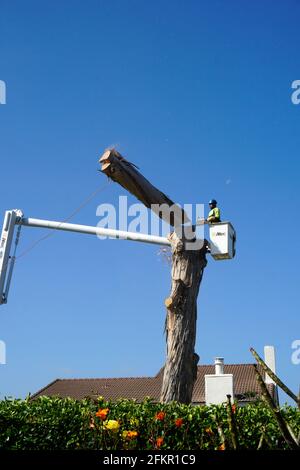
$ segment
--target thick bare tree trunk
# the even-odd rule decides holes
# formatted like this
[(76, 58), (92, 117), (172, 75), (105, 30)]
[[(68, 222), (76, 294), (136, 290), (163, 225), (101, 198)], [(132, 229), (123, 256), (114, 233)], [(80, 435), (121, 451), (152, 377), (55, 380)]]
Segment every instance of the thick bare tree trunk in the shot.
[[(192, 399), (193, 388), (197, 375), (197, 365), (199, 358), (194, 350), (195, 346), (197, 311), (197, 298), (204, 268), (206, 264), (206, 241), (202, 244), (198, 242), (200, 246), (191, 248), (191, 240), (187, 233), (183, 233), (179, 230), (184, 223), (190, 222), (186, 213), (163, 193), (156, 188), (138, 171), (136, 166), (125, 159), (115, 149), (105, 151), (100, 159), (101, 171), (113, 180), (118, 183), (134, 195), (144, 204), (172, 226), (175, 226), (175, 231), (171, 233), (169, 237), (172, 245), (172, 286), (170, 296), (164, 301), (167, 308), (166, 328), (167, 340), (167, 354), (160, 400), (164, 402), (175, 400), (184, 403), (190, 403)], [(172, 213), (164, 212), (154, 205), (164, 205), (172, 209)]]
[(204, 247), (197, 250), (190, 250), (186, 249), (186, 243), (173, 232), (169, 237), (172, 245), (172, 284), (170, 296), (164, 301), (167, 308), (166, 328), (167, 342), (167, 357), (165, 366), (160, 400), (161, 402), (178, 401), (182, 403), (190, 403), (192, 399), (193, 388), (197, 375), (197, 364), (200, 357), (194, 352), (196, 335), (197, 305), (197, 298), (204, 269), (207, 263), (205, 253), (206, 251)]

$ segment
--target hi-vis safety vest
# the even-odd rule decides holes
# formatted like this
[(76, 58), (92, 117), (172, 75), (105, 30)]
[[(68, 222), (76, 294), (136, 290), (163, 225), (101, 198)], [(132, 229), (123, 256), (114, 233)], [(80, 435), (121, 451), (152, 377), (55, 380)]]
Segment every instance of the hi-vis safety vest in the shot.
[(209, 212), (207, 220), (210, 221), (210, 218), (214, 217), (218, 219), (219, 222), (220, 220), (220, 209), (217, 207), (214, 208)]

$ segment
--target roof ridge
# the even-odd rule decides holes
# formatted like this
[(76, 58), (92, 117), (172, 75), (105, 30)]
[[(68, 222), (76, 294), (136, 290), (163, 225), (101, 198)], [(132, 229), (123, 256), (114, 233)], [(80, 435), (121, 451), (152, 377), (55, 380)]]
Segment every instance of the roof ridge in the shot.
[(55, 379), (57, 380), (64, 381), (69, 380), (80, 381), (84, 380), (83, 381), (91, 380), (89, 381), (98, 380), (122, 380), (120, 379), (127, 380), (146, 379), (153, 379), (157, 377), (153, 376), (135, 376), (133, 377), (98, 377), (78, 378), (71, 378)]

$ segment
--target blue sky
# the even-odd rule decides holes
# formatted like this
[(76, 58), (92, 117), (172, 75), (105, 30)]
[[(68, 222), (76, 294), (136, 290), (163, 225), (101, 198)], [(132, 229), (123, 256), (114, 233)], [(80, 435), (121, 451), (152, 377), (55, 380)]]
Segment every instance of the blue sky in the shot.
[[(7, 84), (7, 105), (0, 105), (0, 148), (1, 160), (0, 211), (20, 207), (28, 217), (63, 220), (93, 191), (106, 181), (98, 171), (98, 157), (108, 145), (117, 145), (120, 152), (136, 163), (151, 182), (179, 203), (204, 203), (214, 196), (219, 201), (224, 219), (231, 220), (237, 231), (237, 256), (233, 261), (219, 262), (209, 259), (198, 300), (197, 350), (201, 363), (212, 363), (214, 356), (224, 356), (226, 363), (253, 362), (248, 347), (253, 346), (262, 354), (264, 344), (276, 346), (278, 373), (294, 391), (298, 391), (300, 366), (291, 363), (291, 342), (300, 338), (299, 301), (299, 181), (300, 107), (291, 103), (291, 83), (300, 78), (299, 35), (300, 4), (295, 1), (278, 2), (202, 1), (139, 1), (133, 0), (50, 2), (2, 0), (0, 23), (0, 78)], [(165, 362), (165, 341), (163, 333), (165, 314), (163, 302), (170, 289), (170, 269), (157, 254), (158, 247), (61, 232), (46, 240), (17, 262), (8, 305), (0, 307), (0, 338), (7, 344), (7, 365), (0, 365), (1, 395), (22, 397), (39, 389), (57, 377), (102, 377), (154, 375)], [(97, 225), (96, 207), (103, 202), (116, 204), (119, 196), (127, 193), (112, 183), (71, 220), (75, 223)], [(42, 230), (24, 228), (19, 249), (20, 253), (46, 232)]]

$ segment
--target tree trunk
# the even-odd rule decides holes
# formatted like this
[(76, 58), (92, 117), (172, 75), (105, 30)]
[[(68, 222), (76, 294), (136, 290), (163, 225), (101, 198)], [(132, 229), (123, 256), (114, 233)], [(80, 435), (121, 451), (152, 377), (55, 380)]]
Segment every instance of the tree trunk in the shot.
[(190, 403), (192, 399), (193, 388), (197, 375), (197, 365), (199, 357), (194, 351), (196, 335), (197, 305), (197, 298), (204, 269), (207, 263), (205, 253), (206, 251), (204, 247), (196, 250), (187, 250), (184, 241), (178, 238), (174, 231), (169, 237), (172, 245), (172, 284), (170, 296), (164, 301), (167, 308), (166, 328), (167, 344), (167, 357), (164, 369), (163, 381), (160, 399), (161, 402), (177, 401), (183, 403)]
[[(196, 333), (197, 307), (197, 297), (204, 269), (206, 265), (206, 240), (196, 246), (191, 247), (191, 240), (190, 235), (194, 236), (194, 228), (190, 226), (190, 234), (181, 232), (182, 224), (191, 223), (186, 213), (163, 193), (156, 188), (138, 171), (136, 166), (125, 159), (115, 149), (105, 151), (100, 159), (101, 171), (113, 180), (118, 183), (138, 198), (141, 202), (169, 224), (176, 228), (169, 236), (172, 248), (172, 286), (170, 296), (164, 301), (167, 308), (167, 315), (165, 328), (167, 337), (167, 357), (165, 366), (160, 401), (167, 402), (175, 400), (184, 403), (190, 403), (192, 399), (193, 388), (197, 375), (197, 364), (200, 357), (194, 352)], [(172, 212), (162, 210), (162, 205), (172, 208)]]

